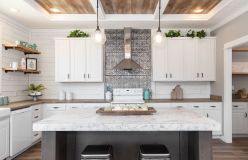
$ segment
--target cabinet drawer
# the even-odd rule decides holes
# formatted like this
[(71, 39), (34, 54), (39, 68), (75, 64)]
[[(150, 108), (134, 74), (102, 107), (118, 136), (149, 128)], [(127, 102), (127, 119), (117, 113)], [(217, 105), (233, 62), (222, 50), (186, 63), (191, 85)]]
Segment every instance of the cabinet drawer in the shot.
[(40, 113), (36, 113), (38, 114), (33, 114), (32, 117), (32, 122), (36, 122), (37, 121), (42, 119), (40, 118), (42, 118)]
[(248, 109), (247, 108), (247, 104), (245, 103), (233, 103), (232, 106), (233, 111), (240, 111)]
[(40, 139), (41, 138), (41, 134), (43, 133), (36, 131), (34, 131), (32, 137), (32, 142), (34, 142)]
[(71, 110), (79, 110), (83, 108), (83, 104), (66, 104), (66, 110), (70, 111)]
[(53, 111), (65, 111), (66, 107), (66, 105), (64, 104), (50, 104), (52, 105), (48, 104), (50, 105), (46, 105), (45, 109), (46, 107), (46, 110)]

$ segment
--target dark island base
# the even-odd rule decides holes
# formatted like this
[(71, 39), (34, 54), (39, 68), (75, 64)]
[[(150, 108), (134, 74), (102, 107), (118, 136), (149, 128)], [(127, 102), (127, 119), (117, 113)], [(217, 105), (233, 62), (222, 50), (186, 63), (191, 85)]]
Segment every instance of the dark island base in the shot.
[(171, 155), (171, 160), (212, 160), (212, 147), (211, 142), (212, 136), (212, 132), (192, 132), (148, 132), (144, 131), (140, 132), (114, 132), (109, 132), (43, 132), (42, 145), (42, 160), (80, 160), (80, 155), (83, 150), (87, 145), (91, 145), (108, 144), (112, 145), (114, 150), (114, 160), (138, 160), (139, 154), (139, 144), (162, 144), (166, 145)]

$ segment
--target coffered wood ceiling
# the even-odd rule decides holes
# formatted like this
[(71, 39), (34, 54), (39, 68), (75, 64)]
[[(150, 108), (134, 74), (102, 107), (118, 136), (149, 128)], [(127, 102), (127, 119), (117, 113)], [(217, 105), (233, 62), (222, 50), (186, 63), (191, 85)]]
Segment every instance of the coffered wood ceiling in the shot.
[(158, 1), (159, 0), (101, 0), (102, 5), (106, 14), (153, 14), (156, 8)]
[(206, 14), (210, 11), (218, 4), (222, 1), (220, 0), (170, 0), (164, 12), (164, 14), (197, 14), (197, 13), (193, 12), (197, 9), (203, 9), (203, 11), (199, 13), (198, 14)]
[[(90, 0), (35, 0), (37, 3), (51, 14), (93, 14), (95, 13), (93, 8), (90, 2)], [(50, 10), (51, 8), (55, 8), (59, 10), (60, 11), (59, 13), (55, 13)]]

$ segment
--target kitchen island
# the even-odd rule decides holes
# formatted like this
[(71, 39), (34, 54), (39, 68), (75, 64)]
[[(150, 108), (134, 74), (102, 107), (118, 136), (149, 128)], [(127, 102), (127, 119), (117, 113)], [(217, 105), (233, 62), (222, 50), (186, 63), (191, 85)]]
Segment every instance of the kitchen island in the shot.
[(215, 121), (201, 116), (194, 112), (182, 108), (174, 109), (168, 109), (156, 108), (158, 112), (153, 115), (133, 116), (109, 116), (100, 115), (95, 113), (97, 108), (85, 108), (85, 111), (73, 111), (52, 116), (36, 123), (32, 126), (34, 131), (42, 131), (42, 160), (80, 160), (80, 154), (87, 145), (108, 144), (112, 144), (114, 151), (114, 160), (137, 160), (138, 158), (140, 144), (162, 144), (166, 145), (171, 155), (171, 160), (212, 160), (212, 148), (211, 143), (212, 135), (212, 131), (217, 131), (221, 130), (221, 125)]

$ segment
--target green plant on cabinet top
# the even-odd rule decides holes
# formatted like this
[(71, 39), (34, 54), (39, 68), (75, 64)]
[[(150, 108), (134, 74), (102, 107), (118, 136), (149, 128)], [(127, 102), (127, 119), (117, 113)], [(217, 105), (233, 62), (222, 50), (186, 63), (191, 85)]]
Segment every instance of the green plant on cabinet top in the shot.
[(78, 29), (71, 31), (67, 37), (70, 38), (75, 38), (73, 37), (78, 38), (86, 38), (90, 36), (89, 34)]

